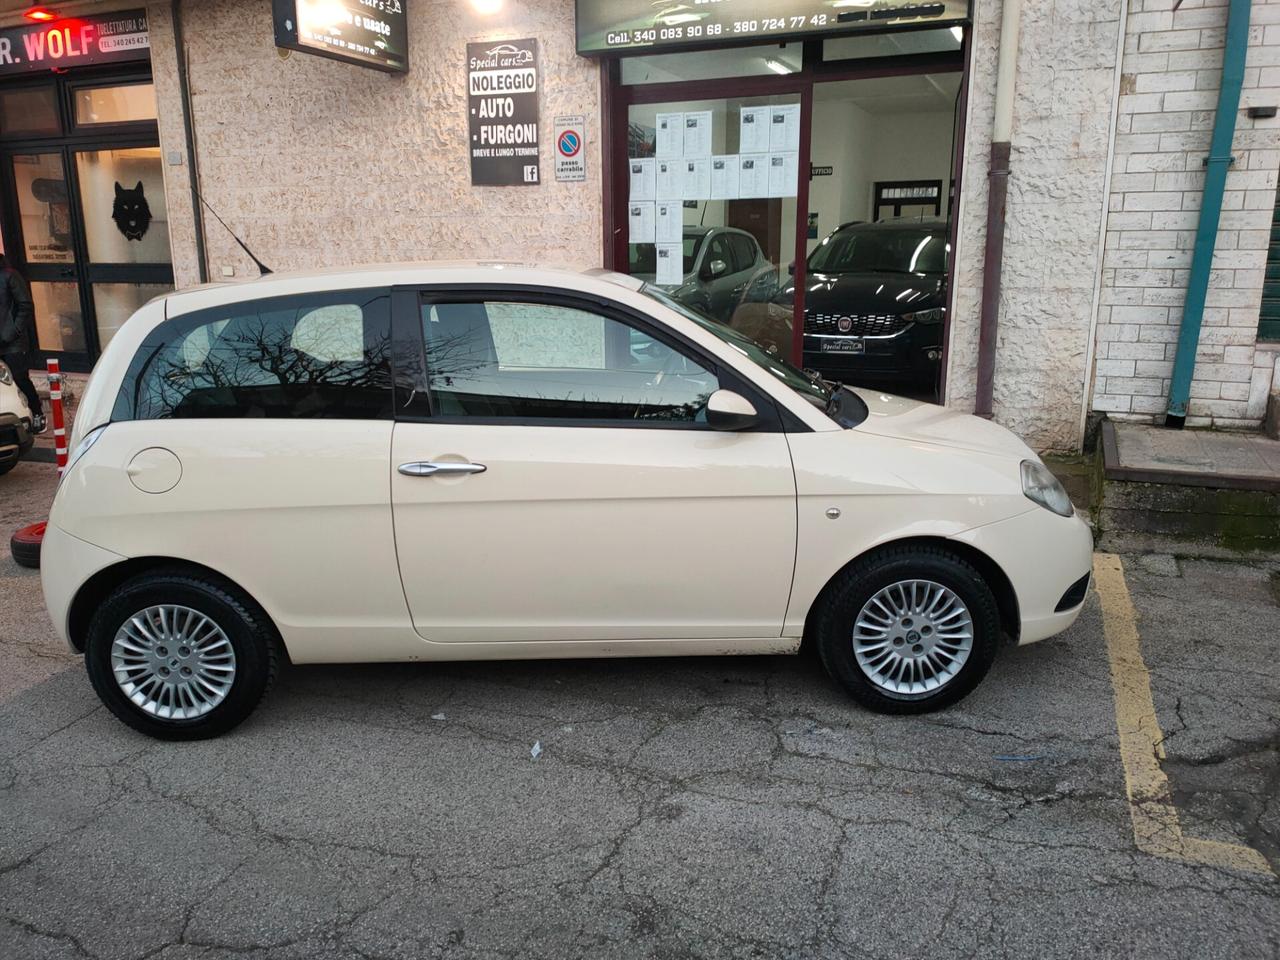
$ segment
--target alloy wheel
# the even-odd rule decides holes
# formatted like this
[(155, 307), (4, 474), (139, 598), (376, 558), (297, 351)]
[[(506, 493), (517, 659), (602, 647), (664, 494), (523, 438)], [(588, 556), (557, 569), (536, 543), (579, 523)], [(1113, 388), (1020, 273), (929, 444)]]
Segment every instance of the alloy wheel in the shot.
[(193, 719), (207, 714), (223, 701), (232, 688), (236, 673), (235, 651), (225, 631), (208, 616), (188, 606), (166, 604), (146, 607), (126, 619), (117, 630), (110, 652), (111, 666), (116, 682), (129, 700), (146, 713), (160, 719), (175, 720)]
[(970, 611), (957, 594), (941, 584), (928, 580), (905, 580), (893, 583), (881, 589), (868, 600), (857, 615), (852, 636), (853, 649), (858, 665), (868, 679), (885, 693), (908, 698), (927, 695), (947, 684), (959, 673), (973, 650), (974, 628)]

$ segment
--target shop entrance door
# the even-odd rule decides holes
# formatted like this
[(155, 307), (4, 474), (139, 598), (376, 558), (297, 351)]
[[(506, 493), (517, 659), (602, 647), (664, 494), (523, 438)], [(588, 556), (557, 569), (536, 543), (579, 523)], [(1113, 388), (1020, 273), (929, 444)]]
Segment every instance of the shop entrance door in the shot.
[(57, 355), (67, 370), (88, 370), (125, 320), (145, 302), (174, 288), (161, 155), (155, 128), (154, 96), (149, 78), (132, 75), (91, 76), (0, 87), (0, 195), (6, 254), (30, 283), (35, 310), (37, 356)]

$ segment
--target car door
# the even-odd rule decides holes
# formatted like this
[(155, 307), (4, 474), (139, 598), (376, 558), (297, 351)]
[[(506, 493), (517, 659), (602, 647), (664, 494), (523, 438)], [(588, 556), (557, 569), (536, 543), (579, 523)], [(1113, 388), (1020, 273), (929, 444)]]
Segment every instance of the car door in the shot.
[[(391, 487), (399, 569), (415, 627), (425, 639), (439, 642), (755, 638), (780, 636), (793, 573), (795, 540), (795, 488), (788, 447), (773, 405), (720, 364), (642, 316), (556, 292), (519, 292), (496, 288), (482, 292), (435, 289), (396, 296), (396, 315), (401, 395), (408, 397), (394, 425)], [(720, 387), (731, 387), (751, 399), (763, 415), (759, 428), (737, 433), (718, 432), (705, 425), (705, 399)], [(636, 338), (652, 342), (641, 354), (631, 350)]]

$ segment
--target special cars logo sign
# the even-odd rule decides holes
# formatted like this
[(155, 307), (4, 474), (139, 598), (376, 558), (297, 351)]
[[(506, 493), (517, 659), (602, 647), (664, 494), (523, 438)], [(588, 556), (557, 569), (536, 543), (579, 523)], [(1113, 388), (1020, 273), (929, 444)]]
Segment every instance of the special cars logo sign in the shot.
[(141, 9), (115, 13), (63, 18), (50, 22), (11, 28), (0, 31), (0, 76), (19, 74), (85, 65), (142, 60), (149, 59), (149, 38), (146, 12)]
[(540, 183), (538, 79), (536, 39), (467, 44), (468, 76), (469, 139), (472, 184), (479, 186), (533, 185)]

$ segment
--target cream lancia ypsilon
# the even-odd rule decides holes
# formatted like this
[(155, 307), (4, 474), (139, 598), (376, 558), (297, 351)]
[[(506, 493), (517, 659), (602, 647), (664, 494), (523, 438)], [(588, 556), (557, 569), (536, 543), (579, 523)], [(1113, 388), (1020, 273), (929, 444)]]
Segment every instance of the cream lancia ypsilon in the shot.
[(268, 278), (177, 293), (144, 306), (117, 334), (102, 357), (75, 418), (72, 460), (55, 498), (41, 556), (45, 597), (56, 628), (84, 658), (96, 693), (122, 721), (159, 738), (198, 738), (225, 732), (253, 711), (285, 658), (294, 663), (795, 652), (808, 637), (831, 674), (860, 704), (894, 714), (934, 709), (960, 699), (983, 678), (1003, 642), (1032, 643), (1067, 628), (1077, 616), (1089, 582), (1091, 534), (1033, 451), (999, 425), (933, 406), (823, 383), (632, 278), (489, 264), (435, 264)]

